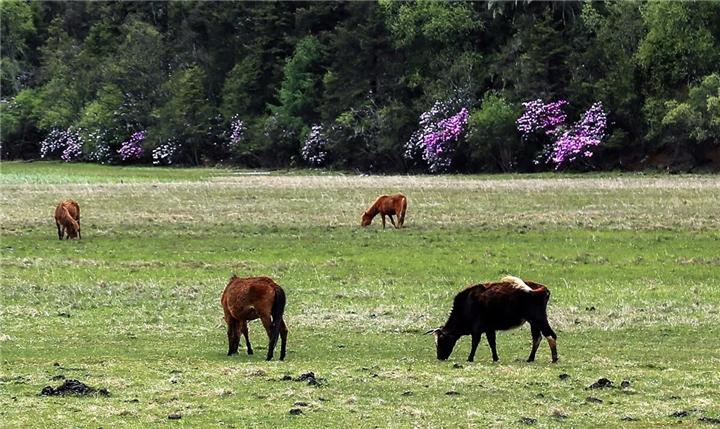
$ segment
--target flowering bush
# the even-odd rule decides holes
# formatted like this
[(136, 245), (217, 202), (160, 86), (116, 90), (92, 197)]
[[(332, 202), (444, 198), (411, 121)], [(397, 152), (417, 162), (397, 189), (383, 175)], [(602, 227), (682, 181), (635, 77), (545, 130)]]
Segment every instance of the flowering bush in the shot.
[(83, 139), (87, 146), (89, 153), (86, 155), (88, 160), (104, 164), (110, 162), (112, 159), (113, 154), (111, 149), (107, 142), (109, 139), (109, 132), (106, 130), (100, 130), (90, 131), (84, 128)]
[(592, 148), (599, 146), (605, 135), (606, 123), (607, 119), (601, 102), (595, 102), (584, 114), (582, 119), (568, 130), (563, 133), (554, 144), (548, 160), (555, 164), (557, 169), (582, 157), (589, 158), (593, 156)]
[(302, 158), (312, 166), (321, 166), (326, 160), (327, 156), (327, 152), (326, 148), (327, 144), (327, 140), (323, 132), (323, 127), (320, 125), (314, 125), (306, 138), (301, 151)]
[(64, 131), (55, 129), (52, 130), (41, 143), (40, 151), (42, 159), (62, 150), (61, 159), (67, 162), (80, 159), (82, 155), (82, 151), (83, 141), (78, 131), (71, 127)]
[(521, 117), (517, 119), (518, 130), (525, 136), (541, 130), (549, 135), (553, 135), (559, 126), (564, 125), (567, 115), (563, 112), (562, 108), (569, 103), (565, 100), (561, 100), (546, 104), (540, 99), (522, 103), (525, 111)]
[(156, 165), (165, 164), (169, 165), (172, 164), (178, 152), (179, 146), (175, 138), (170, 138), (152, 150), (152, 154), (153, 164)]
[(587, 159), (593, 156), (593, 148), (600, 145), (605, 135), (607, 120), (605, 111), (601, 102), (594, 103), (584, 114), (581, 120), (571, 126), (564, 124), (567, 117), (561, 108), (568, 103), (564, 100), (546, 104), (539, 100), (522, 103), (526, 110), (517, 121), (517, 127), (524, 138), (528, 138), (531, 134), (541, 131), (552, 139), (554, 139), (546, 152), (546, 161), (554, 164), (556, 170), (568, 164), (583, 158)]
[(132, 135), (130, 139), (122, 143), (120, 149), (117, 151), (120, 155), (121, 160), (126, 161), (133, 160), (141, 158), (144, 154), (144, 150), (142, 147), (142, 143), (146, 136), (145, 130), (136, 132)]
[(436, 102), (431, 109), (420, 116), (419, 129), (413, 133), (411, 137), (405, 145), (404, 157), (408, 159), (416, 159), (420, 157), (427, 163), (429, 171), (434, 173), (448, 170), (452, 162), (453, 144), (465, 130), (468, 117), (468, 110), (464, 107), (454, 115), (448, 117), (451, 110), (450, 103)]
[(240, 120), (238, 115), (234, 115), (231, 121), (231, 132), (229, 142), (229, 146), (232, 148), (236, 147), (242, 140), (246, 129), (244, 122)]

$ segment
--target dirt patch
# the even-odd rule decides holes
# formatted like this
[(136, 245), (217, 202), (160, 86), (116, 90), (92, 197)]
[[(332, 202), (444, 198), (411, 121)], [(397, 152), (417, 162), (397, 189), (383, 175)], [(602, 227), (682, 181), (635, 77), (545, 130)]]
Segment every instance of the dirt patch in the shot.
[(49, 386), (43, 388), (40, 394), (42, 396), (54, 396), (58, 395), (62, 396), (67, 395), (79, 395), (83, 396), (94, 395), (109, 396), (110, 394), (106, 388), (96, 389), (85, 384), (77, 380), (71, 379), (69, 380), (65, 380), (63, 384), (56, 388)]
[(603, 403), (603, 400), (600, 399), (595, 397), (589, 396), (586, 398), (586, 402), (590, 403), (594, 403), (598, 404)]
[(689, 412), (684, 410), (679, 410), (681, 411), (677, 411), (670, 414), (669, 417), (681, 418), (690, 416), (689, 415)]

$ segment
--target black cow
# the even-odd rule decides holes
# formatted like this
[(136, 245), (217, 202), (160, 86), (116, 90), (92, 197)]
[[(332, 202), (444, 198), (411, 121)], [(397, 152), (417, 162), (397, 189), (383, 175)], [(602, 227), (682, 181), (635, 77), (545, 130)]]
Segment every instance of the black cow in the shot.
[(541, 334), (546, 337), (551, 350), (552, 362), (557, 362), (556, 335), (548, 323), (546, 309), (551, 293), (544, 285), (532, 282), (525, 282), (518, 277), (506, 276), (499, 282), (481, 284), (468, 287), (456, 295), (450, 315), (444, 326), (427, 332), (435, 335), (438, 360), (445, 360), (449, 357), (458, 339), (465, 335), (472, 335), (472, 345), (468, 361), (472, 362), (482, 334), (486, 334), (488, 343), (492, 351), (493, 361), (498, 361), (496, 346), (496, 331), (513, 329), (520, 326), (526, 322), (530, 323), (533, 343), (532, 349), (527, 361), (532, 362), (542, 339)]

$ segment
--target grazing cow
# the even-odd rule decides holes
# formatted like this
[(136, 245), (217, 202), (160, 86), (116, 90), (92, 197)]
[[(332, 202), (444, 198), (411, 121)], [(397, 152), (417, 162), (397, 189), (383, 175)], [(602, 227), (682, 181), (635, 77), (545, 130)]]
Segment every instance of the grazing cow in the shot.
[[(376, 200), (363, 214), (361, 220), (361, 226), (365, 227), (371, 224), (373, 218), (379, 213), (382, 218), (383, 230), (385, 227), (385, 216), (387, 215), (394, 227), (399, 229), (403, 226), (407, 207), (407, 199), (402, 193), (389, 196), (385, 195), (380, 196)], [(392, 215), (397, 215), (397, 225), (393, 219)]]
[(238, 353), (240, 334), (244, 335), (246, 341), (248, 354), (252, 356), (253, 352), (249, 339), (247, 321), (260, 318), (269, 338), (267, 361), (272, 359), (278, 336), (281, 336), (281, 349), (280, 360), (284, 360), (286, 353), (287, 327), (283, 319), (286, 297), (283, 289), (268, 277), (259, 277), (239, 278), (233, 274), (222, 295), (221, 301), (224, 311), (224, 317), (227, 324), (227, 332), (229, 344), (228, 356)]
[(481, 284), (468, 287), (456, 295), (450, 315), (444, 326), (427, 332), (435, 334), (437, 358), (445, 361), (450, 355), (457, 341), (463, 335), (472, 335), (471, 351), (467, 361), (472, 362), (479, 342), (483, 333), (487, 335), (487, 340), (492, 352), (493, 362), (498, 360), (496, 348), (496, 331), (513, 329), (522, 325), (527, 321), (530, 325), (532, 337), (532, 349), (527, 361), (532, 362), (542, 339), (541, 334), (546, 337), (551, 350), (552, 362), (557, 362), (556, 335), (548, 323), (546, 311), (551, 292), (543, 285), (532, 282), (525, 282), (518, 277), (506, 276), (499, 282)]
[(81, 239), (80, 216), (80, 211), (78, 203), (74, 200), (63, 200), (56, 207), (54, 216), (56, 224), (59, 239), (62, 240), (63, 236), (67, 235), (66, 239), (77, 238)]

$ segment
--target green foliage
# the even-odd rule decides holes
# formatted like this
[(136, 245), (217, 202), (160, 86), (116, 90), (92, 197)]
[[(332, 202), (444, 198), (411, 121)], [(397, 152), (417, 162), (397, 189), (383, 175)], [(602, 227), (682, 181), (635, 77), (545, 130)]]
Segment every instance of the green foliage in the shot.
[(647, 33), (638, 47), (637, 56), (638, 62), (649, 81), (649, 90), (655, 95), (673, 95), (667, 90), (690, 82), (716, 69), (720, 56), (720, 47), (713, 34), (713, 28), (708, 25), (714, 21), (716, 26), (720, 11), (720, 2), (648, 2), (643, 6), (642, 15), (647, 29)]
[[(638, 163), (664, 146), (693, 147), (699, 159), (712, 151), (719, 102), (714, 94), (694, 102), (690, 93), (704, 77), (720, 73), (720, 2), (440, 2), (434, 1), (382, 2), (45, 2), (5, 1), (0, 4), (0, 54), (3, 156), (33, 158), (39, 143), (53, 128), (81, 128), (114, 146), (134, 130), (149, 129), (149, 145), (167, 144), (168, 139), (181, 139), (180, 163), (227, 162), (228, 148), (223, 146), (231, 117), (237, 115), (247, 126), (246, 137), (231, 162), (249, 166), (293, 166), (303, 137), (313, 125), (322, 125), (329, 135), (335, 135), (334, 168), (406, 171), (413, 167), (402, 160), (403, 146), (417, 129), (417, 118), (440, 100), (453, 100), (475, 111), (483, 110), (480, 101), (485, 93), (500, 93), (511, 106), (536, 98), (569, 100), (568, 115), (579, 114), (580, 107), (601, 101), (608, 111), (612, 143), (596, 155), (597, 165), (611, 168)], [(477, 153), (456, 165), (459, 171), (507, 169), (510, 161), (491, 161), (495, 155)], [(517, 170), (532, 170), (533, 146), (513, 157)], [(186, 70), (198, 68), (188, 90), (177, 84)], [(488, 148), (489, 137), (472, 149)]]
[(278, 96), (280, 105), (272, 109), (274, 113), (286, 119), (296, 130), (307, 129), (307, 125), (317, 118), (316, 107), (318, 98), (322, 90), (321, 86), (322, 78), (320, 67), (320, 62), (322, 58), (322, 48), (317, 38), (313, 36), (306, 36), (298, 42), (293, 55), (288, 61), (284, 69), (284, 75)]
[(474, 31), (482, 28), (482, 23), (474, 13), (470, 4), (462, 2), (439, 2), (422, 0), (415, 2), (402, 2), (380, 1), (381, 6), (386, 10), (388, 25), (391, 30), (396, 46), (403, 48), (408, 47), (420, 39), (425, 39), (430, 42), (436, 42), (446, 45), (450, 45), (456, 42), (462, 42)]
[(696, 146), (704, 144), (717, 145), (717, 141), (720, 140), (720, 113), (717, 106), (720, 99), (720, 75), (713, 74), (706, 77), (696, 85), (691, 86), (687, 99), (683, 102), (672, 100), (666, 101), (662, 110), (662, 120), (653, 122), (655, 128), (651, 129), (652, 136), (658, 138), (662, 144), (671, 146), (678, 150), (685, 149), (693, 152)]
[(159, 141), (166, 141), (171, 138), (177, 139), (182, 147), (183, 154), (192, 165), (199, 165), (201, 161), (201, 146), (206, 143), (206, 134), (214, 114), (213, 107), (209, 103), (205, 91), (204, 85), (206, 76), (203, 70), (196, 65), (185, 69), (176, 71), (164, 85), (163, 91), (166, 95), (166, 100), (163, 106), (154, 113), (158, 125), (153, 129), (152, 136)]
[(469, 134), (464, 144), (460, 144), (458, 149), (469, 161), (468, 169), (478, 171), (483, 170), (508, 172), (516, 171), (518, 163), (524, 161), (521, 157), (525, 151), (519, 135), (516, 129), (516, 121), (520, 113), (520, 109), (510, 103), (499, 94), (488, 92), (483, 98), (481, 108), (471, 112), (468, 122), (469, 128)]
[(28, 2), (20, 1), (1, 1), (0, 6), (0, 45), (0, 86), (3, 97), (11, 96), (17, 93), (23, 85), (23, 73), (26, 72), (28, 52), (28, 40), (36, 31), (31, 6)]

